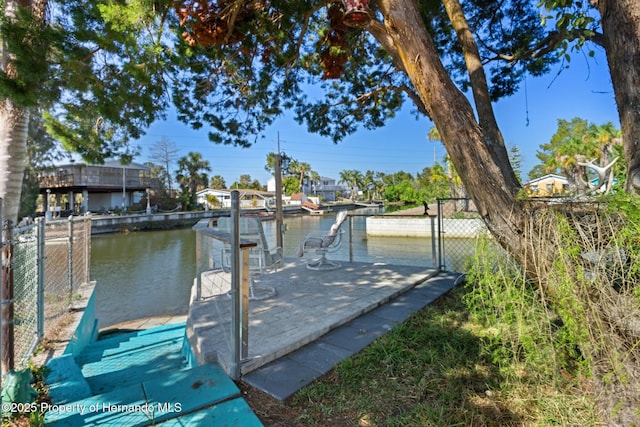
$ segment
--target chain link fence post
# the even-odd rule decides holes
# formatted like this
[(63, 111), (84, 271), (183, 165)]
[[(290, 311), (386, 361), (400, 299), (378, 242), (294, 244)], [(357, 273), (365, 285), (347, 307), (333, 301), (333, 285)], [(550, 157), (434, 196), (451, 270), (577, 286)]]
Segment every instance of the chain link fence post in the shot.
[(74, 238), (73, 231), (74, 233), (73, 224), (73, 216), (69, 216), (68, 221), (68, 260), (67, 258), (68, 266), (68, 270), (67, 272), (68, 276), (69, 296), (71, 300), (73, 293), (73, 285), (74, 281), (73, 270), (73, 250)]
[(37, 243), (38, 247), (37, 254), (37, 265), (38, 275), (37, 284), (38, 288), (37, 301), (38, 308), (37, 317), (37, 335), (39, 340), (44, 337), (45, 304), (45, 232), (46, 228), (44, 218), (37, 218)]
[(13, 263), (13, 247), (12, 224), (11, 220), (5, 220), (2, 225), (2, 267), (1, 310), (2, 308), (1, 321), (2, 337), (3, 337), (1, 353), (2, 365), (2, 375), (4, 376), (6, 373), (15, 369), (14, 340), (14, 290)]

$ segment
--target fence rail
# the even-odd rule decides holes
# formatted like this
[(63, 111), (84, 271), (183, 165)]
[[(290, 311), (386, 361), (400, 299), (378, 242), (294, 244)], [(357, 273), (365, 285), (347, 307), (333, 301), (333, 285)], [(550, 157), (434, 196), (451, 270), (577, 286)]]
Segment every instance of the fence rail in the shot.
[(0, 344), (2, 377), (9, 371), (24, 368), (38, 345), (44, 340), (56, 340), (58, 332), (63, 326), (79, 286), (90, 281), (91, 218), (87, 216), (78, 218), (70, 217), (65, 220), (47, 222), (41, 218), (34, 223), (14, 228), (11, 221), (2, 221), (2, 322)]

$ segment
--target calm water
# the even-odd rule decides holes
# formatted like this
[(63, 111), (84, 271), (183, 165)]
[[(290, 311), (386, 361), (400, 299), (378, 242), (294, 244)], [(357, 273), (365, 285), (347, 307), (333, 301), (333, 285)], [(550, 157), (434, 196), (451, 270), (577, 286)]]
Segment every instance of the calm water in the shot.
[(100, 328), (112, 325), (116, 323), (149, 316), (187, 313), (190, 290), (195, 273), (195, 234), (191, 228), (176, 230), (110, 234), (106, 235), (92, 236), (91, 263), (91, 278), (97, 281), (96, 290), (97, 313)]
[[(96, 297), (99, 327), (104, 328), (117, 323), (148, 316), (185, 314), (188, 309), (188, 301), (196, 270), (195, 233), (190, 227), (185, 229), (92, 236), (92, 251), (91, 278), (97, 281)], [(353, 261), (381, 262), (432, 267), (431, 238), (365, 237), (365, 217), (354, 217), (352, 221)], [(284, 253), (286, 257), (295, 257), (299, 242), (311, 231), (329, 229), (335, 218), (333, 213), (319, 216), (302, 215), (284, 218), (287, 229), (284, 239)], [(345, 261), (349, 260), (349, 247), (348, 240), (349, 220), (344, 225), (344, 243), (337, 253), (333, 254), (329, 258)], [(275, 244), (275, 221), (264, 221), (265, 232)], [(358, 213), (373, 213), (372, 211), (358, 210)], [(464, 243), (470, 249), (472, 244)]]

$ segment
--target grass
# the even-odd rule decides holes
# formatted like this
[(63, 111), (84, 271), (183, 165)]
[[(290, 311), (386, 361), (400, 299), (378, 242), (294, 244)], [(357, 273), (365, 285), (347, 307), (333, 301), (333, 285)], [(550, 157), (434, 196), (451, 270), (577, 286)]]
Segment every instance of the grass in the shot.
[(566, 373), (558, 378), (543, 380), (537, 375), (528, 375), (527, 370), (516, 362), (505, 364), (504, 359), (495, 364), (483, 351), (483, 338), (487, 329), (470, 320), (463, 299), (466, 289), (459, 287), (430, 306), (415, 314), (362, 352), (342, 362), (324, 378), (299, 391), (289, 402), (289, 406), (297, 411), (298, 423), (311, 426), (339, 425), (344, 426), (525, 426), (593, 426), (599, 423), (594, 409), (593, 395), (588, 378)]

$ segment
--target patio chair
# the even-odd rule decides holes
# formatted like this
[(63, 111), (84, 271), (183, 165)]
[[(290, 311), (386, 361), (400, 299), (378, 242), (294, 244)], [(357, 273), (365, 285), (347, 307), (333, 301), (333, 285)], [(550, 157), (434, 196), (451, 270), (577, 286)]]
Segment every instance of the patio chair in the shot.
[[(250, 290), (249, 300), (258, 300), (268, 298), (276, 294), (276, 290), (272, 287), (261, 284), (256, 284), (255, 279), (269, 271), (276, 271), (283, 263), (283, 256), (282, 249), (278, 247), (270, 247), (264, 232), (260, 218), (250, 217), (240, 217), (239, 225), (240, 227), (240, 239), (255, 241), (257, 246), (249, 250)], [(227, 272), (230, 271), (231, 262), (230, 257), (231, 251), (229, 245), (225, 245), (223, 249), (222, 258), (222, 269)], [(229, 217), (222, 217), (218, 219), (217, 227), (222, 231), (231, 232), (231, 222)]]
[(297, 255), (301, 257), (305, 255), (308, 251), (314, 251), (321, 257), (307, 263), (306, 267), (311, 270), (322, 271), (334, 270), (340, 268), (341, 264), (327, 259), (327, 254), (336, 252), (340, 247), (342, 243), (343, 230), (341, 230), (341, 226), (347, 218), (347, 211), (340, 211), (336, 216), (336, 220), (328, 232), (313, 232), (307, 235), (304, 240), (300, 243)]

